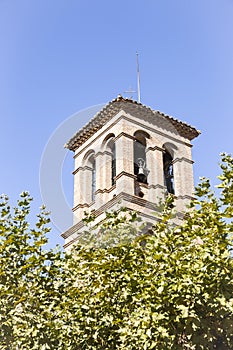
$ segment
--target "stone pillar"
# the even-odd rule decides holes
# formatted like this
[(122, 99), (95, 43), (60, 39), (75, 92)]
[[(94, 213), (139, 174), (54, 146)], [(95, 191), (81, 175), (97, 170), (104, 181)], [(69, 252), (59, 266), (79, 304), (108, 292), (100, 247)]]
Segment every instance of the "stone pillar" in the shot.
[(109, 196), (109, 190), (112, 186), (112, 155), (110, 151), (105, 150), (103, 153), (102, 160), (102, 165), (101, 174), (103, 182), (102, 188), (103, 192), (102, 195), (103, 203), (105, 203), (110, 199)]
[(130, 136), (123, 133), (116, 137), (115, 141), (116, 153), (116, 193), (118, 194), (124, 192), (134, 196), (134, 178), (135, 180), (134, 173), (134, 139)]
[(146, 154), (147, 160), (147, 167), (149, 171), (148, 179), (148, 183), (149, 193), (148, 199), (150, 202), (158, 204), (160, 201), (164, 201), (165, 186), (164, 185), (163, 163), (163, 149), (158, 147), (149, 147)]
[(74, 176), (74, 199), (73, 203), (75, 208), (78, 204), (83, 203), (85, 202), (84, 195), (84, 190), (83, 192), (85, 182), (83, 181), (84, 177), (82, 176), (83, 170), (83, 168), (79, 168), (73, 172)]
[(96, 175), (96, 182), (95, 207), (98, 207), (102, 205), (103, 199), (103, 188), (105, 187), (104, 184), (104, 173), (103, 156), (102, 152), (98, 152), (95, 157)]
[(175, 186), (175, 195), (177, 198), (177, 210), (180, 211), (186, 210), (186, 206), (189, 202), (193, 195), (194, 188), (193, 171), (193, 161), (187, 158), (183, 157), (181, 158), (175, 158), (173, 161), (174, 182)]
[(90, 182), (91, 177), (91, 170), (90, 168), (86, 166), (87, 167), (80, 167), (76, 170), (73, 172), (74, 176), (74, 223), (80, 221), (83, 217), (84, 208), (87, 208), (89, 203), (91, 202), (91, 194), (89, 190), (88, 182)]
[(83, 173), (83, 176), (85, 183), (83, 187), (85, 195), (85, 204), (86, 202), (89, 206), (93, 201), (92, 196), (92, 168), (88, 166), (85, 166), (85, 169)]

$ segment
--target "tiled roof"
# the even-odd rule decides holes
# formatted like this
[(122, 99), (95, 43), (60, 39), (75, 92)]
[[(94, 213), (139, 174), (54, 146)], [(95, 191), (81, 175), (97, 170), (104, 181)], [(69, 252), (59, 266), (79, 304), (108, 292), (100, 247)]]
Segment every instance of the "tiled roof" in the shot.
[(124, 98), (119, 94), (118, 97), (110, 102), (101, 110), (82, 128), (64, 145), (70, 150), (75, 151), (79, 147), (89, 138), (100, 129), (115, 115), (122, 110), (123, 110), (128, 106), (135, 108), (135, 111), (139, 112), (146, 113), (151, 118), (156, 116), (160, 116), (170, 121), (178, 133), (182, 136), (190, 140), (191, 140), (198, 136), (201, 133), (193, 127), (186, 123), (176, 119), (159, 111), (155, 111), (148, 107), (131, 99)]

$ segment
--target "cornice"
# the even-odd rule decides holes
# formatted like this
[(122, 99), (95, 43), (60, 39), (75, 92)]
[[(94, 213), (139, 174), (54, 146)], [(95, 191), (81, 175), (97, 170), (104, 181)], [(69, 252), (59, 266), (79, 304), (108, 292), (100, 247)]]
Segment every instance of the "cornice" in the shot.
[(185, 199), (189, 200), (193, 200), (196, 198), (194, 196), (186, 195), (180, 195), (175, 198), (179, 199), (183, 199), (181, 200)]
[(72, 172), (73, 175), (77, 174), (79, 171), (83, 171), (87, 170), (92, 171), (92, 168), (88, 166), (84, 166), (84, 167), (81, 166), (79, 167)]
[(152, 189), (150, 188), (157, 189), (158, 188), (163, 190), (166, 191), (166, 186), (163, 186), (159, 184), (153, 185), (155, 184), (150, 184), (152, 185), (148, 185), (148, 189)]
[[(92, 211), (92, 214), (97, 217), (113, 207), (114, 205), (119, 204), (119, 201), (125, 200), (131, 203), (137, 204), (145, 207), (152, 210), (153, 214), (144, 213), (140, 211), (136, 211), (140, 217), (142, 217), (148, 220), (155, 221), (159, 221), (159, 217), (155, 217), (154, 213), (160, 213), (160, 207), (151, 202), (145, 200), (139, 197), (130, 195), (126, 193), (122, 192), (100, 208), (98, 210)], [(74, 234), (76, 234), (80, 231), (85, 227), (85, 223), (83, 221), (79, 221), (78, 223), (74, 225), (61, 235), (65, 240)], [(75, 237), (75, 238), (66, 243), (64, 246), (65, 249), (76, 242), (77, 241), (79, 237)], [(176, 216), (177, 218), (182, 220), (184, 214), (181, 212), (176, 212)], [(105, 219), (103, 219), (97, 224), (101, 224)], [(133, 209), (127, 208), (131, 211)]]
[(152, 147), (153, 146), (149, 146), (146, 150), (146, 152), (153, 151), (157, 150), (161, 152), (164, 152), (164, 149), (160, 147), (156, 146)]
[(125, 176), (130, 177), (128, 178), (136, 179), (137, 176), (133, 174), (129, 173), (125, 171), (120, 172), (118, 175), (115, 176), (115, 181), (119, 179), (120, 177)]
[(182, 161), (189, 163), (189, 164), (193, 164), (194, 162), (194, 161), (189, 159), (185, 157), (177, 158), (179, 157), (175, 158), (172, 162), (174, 164), (178, 162), (184, 162)]
[[(124, 132), (122, 132), (115, 137), (115, 141), (117, 141), (119, 138), (124, 137), (125, 137), (134, 141), (135, 139), (136, 138)], [(122, 120), (122, 117), (121, 118)]]
[(112, 156), (112, 152), (108, 151), (109, 150), (105, 150), (103, 151), (99, 151), (95, 154), (95, 158), (97, 158), (98, 156), (109, 155), (107, 156)]
[[(118, 118), (105, 129), (100, 133), (89, 143), (87, 145), (74, 155), (74, 159), (78, 158), (83, 153), (90, 148), (91, 148), (95, 141), (100, 138), (110, 130), (111, 130), (113, 126), (114, 126), (123, 119), (129, 122), (132, 122), (132, 119), (131, 119), (125, 115), (120, 115)], [(137, 122), (137, 126), (143, 129), (145, 129), (163, 137), (165, 137), (175, 142), (186, 146), (192, 148), (192, 144), (191, 144), (171, 135), (166, 134), (166, 133), (139, 122), (138, 120)], [(135, 137), (126, 133), (122, 132), (121, 134), (120, 132), (120, 136), (124, 136), (127, 137), (132, 140), (135, 140)], [(114, 141), (119, 138), (119, 134), (117, 137), (115, 137)], [(159, 147), (158, 148), (158, 149), (163, 151), (165, 150)], [(151, 148), (151, 147), (152, 146), (148, 147)]]
[[(99, 216), (108, 210), (109, 210), (114, 206), (118, 204), (122, 201), (125, 200), (129, 202), (140, 206), (148, 209), (152, 211), (153, 212), (160, 212), (159, 207), (158, 205), (149, 201), (134, 195), (129, 195), (128, 193), (122, 192), (121, 192), (99, 208), (100, 209), (93, 210), (92, 213), (95, 217)], [(83, 221), (79, 221), (79, 222), (71, 227), (61, 235), (65, 240), (73, 234), (76, 233), (82, 229), (85, 225)], [(152, 219), (155, 219), (155, 216), (138, 211), (138, 214), (141, 215), (145, 216), (145, 217), (149, 215)], [(187, 196), (183, 196), (183, 197), (187, 198), (189, 197)], [(177, 211), (177, 215), (179, 214)]]
[(80, 147), (80, 146), (100, 129), (111, 119), (118, 113), (122, 110), (127, 113), (127, 109), (132, 115), (136, 114), (143, 119), (143, 115), (146, 115), (148, 119), (159, 117), (169, 121), (181, 137), (182, 136), (187, 139), (191, 140), (198, 136), (200, 132), (190, 125), (163, 113), (159, 111), (155, 111), (148, 107), (136, 101), (118, 96), (117, 98), (110, 102), (99, 112), (81, 129), (69, 140), (65, 147), (73, 151)]
[(101, 194), (105, 193), (109, 193), (115, 189), (116, 188), (116, 184), (115, 184), (109, 188), (99, 189), (95, 192), (96, 195), (100, 193)]
[(74, 212), (78, 209), (83, 208), (88, 208), (95, 203), (94, 202), (94, 201), (88, 204), (89, 203), (83, 203), (79, 204), (76, 206), (72, 208), (73, 213)]

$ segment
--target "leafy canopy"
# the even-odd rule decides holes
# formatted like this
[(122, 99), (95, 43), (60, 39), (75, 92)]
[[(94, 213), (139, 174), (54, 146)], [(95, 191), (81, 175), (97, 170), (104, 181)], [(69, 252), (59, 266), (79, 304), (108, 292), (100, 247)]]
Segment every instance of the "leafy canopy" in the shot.
[(35, 229), (30, 227), (27, 221), (31, 199), (28, 193), (22, 193), (17, 208), (10, 209), (7, 197), (2, 197), (0, 224), (0, 350), (35, 349), (100, 349), (125, 349), (129, 350), (148, 349), (233, 349), (233, 263), (232, 259), (233, 205), (233, 158), (229, 155), (223, 153), (219, 188), (222, 193), (217, 198), (211, 189), (209, 180), (204, 178), (196, 189), (196, 197), (191, 203), (181, 225), (177, 226), (172, 225), (172, 197), (167, 198), (160, 221), (156, 222), (149, 232), (143, 233), (134, 213), (109, 213), (104, 224), (98, 227), (98, 232), (90, 230), (79, 242), (69, 254), (63, 254), (58, 250), (45, 250), (48, 215), (42, 207)]

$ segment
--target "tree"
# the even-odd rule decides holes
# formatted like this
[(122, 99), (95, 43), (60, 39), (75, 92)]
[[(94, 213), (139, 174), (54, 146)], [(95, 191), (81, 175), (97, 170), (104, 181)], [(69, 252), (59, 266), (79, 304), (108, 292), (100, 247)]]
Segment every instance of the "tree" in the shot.
[(19, 203), (21, 209), (15, 208), (15, 214), (11, 217), (9, 205), (5, 201), (2, 205), (0, 256), (1, 261), (0, 288), (1, 299), (0, 314), (3, 332), (0, 336), (0, 349), (125, 349), (129, 350), (148, 349), (233, 349), (233, 262), (232, 258), (233, 206), (233, 158), (223, 153), (219, 188), (222, 193), (217, 198), (211, 190), (209, 179), (203, 179), (196, 189), (196, 198), (192, 201), (181, 226), (173, 226), (172, 221), (173, 211), (172, 206), (173, 196), (168, 196), (160, 219), (149, 232), (139, 234), (142, 230), (134, 213), (108, 213), (105, 223), (92, 233), (85, 234), (70, 255), (50, 250), (46, 252), (42, 249), (45, 239), (47, 218), (43, 208), (36, 230), (29, 230), (25, 219), (29, 211), (29, 197), (25, 193)]
[(29, 224), (26, 219), (30, 211), (30, 203), (32, 199), (27, 192), (21, 194), (17, 207), (11, 210), (6, 196), (1, 196), (0, 245), (0, 322), (1, 326), (0, 339), (0, 349), (33, 349), (56, 348), (56, 335), (53, 330), (51, 321), (54, 317), (54, 309), (51, 314), (49, 310), (59, 303), (60, 291), (57, 292), (57, 284), (59, 284), (61, 257), (61, 252), (46, 251), (41, 248), (47, 243), (46, 233), (50, 230), (45, 226), (49, 221), (48, 214), (43, 206), (38, 217), (36, 228), (30, 229)]

